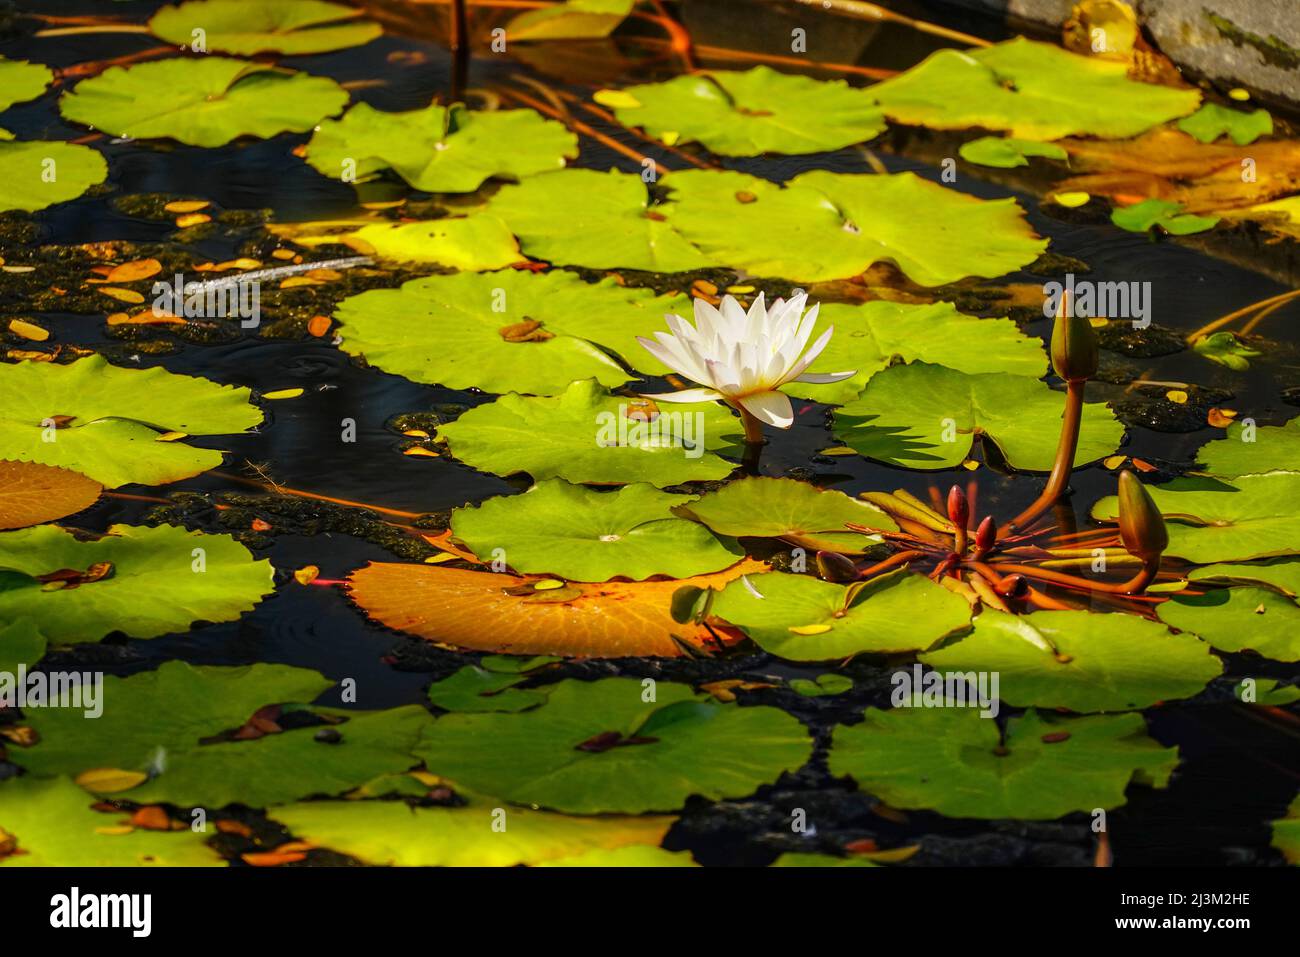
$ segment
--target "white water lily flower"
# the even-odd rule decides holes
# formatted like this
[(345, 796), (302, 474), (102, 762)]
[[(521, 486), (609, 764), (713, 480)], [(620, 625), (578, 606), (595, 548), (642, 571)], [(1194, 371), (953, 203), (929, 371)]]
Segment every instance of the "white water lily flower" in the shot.
[(697, 297), (694, 302), (695, 326), (672, 314), (665, 317), (671, 333), (657, 332), (655, 341), (639, 336), (638, 341), (657, 359), (682, 376), (702, 385), (698, 388), (646, 396), (657, 401), (676, 402), (723, 401), (762, 422), (780, 428), (789, 428), (794, 420), (790, 399), (777, 389), (791, 381), (825, 384), (851, 377), (855, 371), (820, 374), (804, 372), (829, 343), (834, 327), (828, 327), (810, 348), (805, 349), (814, 330), (819, 304), (804, 312), (807, 296), (801, 293), (788, 300), (777, 299), (768, 309), (760, 292), (747, 312), (731, 294), (723, 298), (719, 309)]

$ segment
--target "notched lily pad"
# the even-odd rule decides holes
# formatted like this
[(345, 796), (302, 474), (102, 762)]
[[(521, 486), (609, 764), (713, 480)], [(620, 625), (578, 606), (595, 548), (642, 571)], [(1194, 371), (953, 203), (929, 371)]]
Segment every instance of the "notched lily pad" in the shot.
[(725, 705), (698, 696), (686, 685), (624, 678), (610, 678), (592, 682), (567, 680), (552, 688), (544, 705), (520, 714), (447, 715), (436, 720), (422, 749), (429, 769), (475, 791), (494, 794), (513, 802), (581, 814), (612, 812), (629, 813), (678, 809), (692, 793), (711, 799), (743, 796), (804, 763), (811, 753), (811, 740), (799, 720), (775, 708)]
[(101, 538), (82, 542), (60, 527), (44, 526), (0, 533), (0, 621), (28, 617), (52, 643), (94, 642), (116, 630), (138, 638), (150, 638), (187, 629), (196, 621), (220, 622), (236, 619), (273, 590), (271, 563), (254, 560), (248, 550), (229, 536), (199, 533), (168, 525), (151, 528), (115, 525)]
[(107, 176), (107, 163), (96, 149), (77, 144), (47, 141), (19, 141), (7, 138), (0, 132), (0, 212), (11, 210), (37, 211), (55, 204), (75, 199), (91, 187), (103, 183)]
[(0, 110), (4, 110), (13, 104), (28, 101), (40, 96), (53, 79), (53, 72), (42, 64), (0, 57)]
[(196, 43), (196, 32), (201, 36), (205, 49), (249, 56), (261, 53), (305, 54), (320, 53), (361, 45), (382, 35), (382, 28), (374, 22), (361, 19), (362, 11), (345, 5), (317, 0), (260, 0), (255, 5), (239, 0), (190, 0), (181, 4), (162, 8), (147, 23), (156, 36), (184, 47)]
[(1172, 626), (1198, 635), (1216, 648), (1227, 652), (1252, 651), (1278, 661), (1300, 661), (1300, 609), (1295, 600), (1269, 588), (1250, 586), (1206, 590), (1201, 596), (1176, 594), (1156, 609), (1161, 620)]
[(1008, 720), (1003, 735), (997, 721), (981, 717), (978, 709), (936, 708), (898, 708), (887, 711), (868, 709), (863, 723), (836, 729), (830, 756), (830, 772), (853, 777), (862, 788), (894, 807), (930, 809), (953, 818), (1051, 820), (1076, 811), (1113, 808), (1124, 804), (1130, 782), (1164, 788), (1179, 759), (1176, 748), (1165, 748), (1146, 735), (1144, 719), (1136, 714), (1060, 718), (1032, 710)]
[(285, 70), (266, 64), (217, 56), (176, 58), (115, 67), (84, 80), (59, 100), (60, 113), (67, 119), (119, 136), (139, 139), (170, 138), (189, 145), (207, 147), (222, 146), (245, 134), (265, 138), (284, 132), (303, 132), (311, 129), (325, 117), (338, 113), (348, 102), (348, 93), (332, 79)]
[(640, 580), (660, 575), (682, 578), (718, 571), (735, 563), (743, 555), (738, 548), (725, 546), (702, 524), (674, 516), (672, 508), (695, 501), (691, 496), (664, 493), (644, 482), (604, 492), (553, 479), (541, 482), (520, 496), (497, 496), (473, 508), (461, 508), (452, 513), (452, 532), (484, 560), (499, 554), (517, 572), (555, 574), (571, 580), (597, 582), (617, 577)]
[(78, 473), (69, 470), (35, 463), (0, 460), (0, 530), (16, 529), (58, 520), (86, 509), (98, 501), (102, 488), (100, 484)]

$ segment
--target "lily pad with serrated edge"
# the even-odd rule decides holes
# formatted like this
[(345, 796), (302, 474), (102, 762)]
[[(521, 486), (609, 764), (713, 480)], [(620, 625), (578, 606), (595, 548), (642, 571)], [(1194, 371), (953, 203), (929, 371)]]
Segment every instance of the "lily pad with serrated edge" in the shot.
[(591, 682), (565, 680), (552, 688), (543, 706), (517, 714), (452, 714), (436, 719), (421, 749), (430, 770), (480, 793), (492, 793), (508, 801), (575, 813), (636, 813), (679, 808), (693, 793), (711, 799), (743, 796), (804, 763), (811, 754), (811, 740), (799, 720), (773, 707), (724, 705), (697, 695), (687, 686), (663, 681), (653, 683), (654, 700), (647, 701), (647, 685), (635, 678), (609, 678)]
[(217, 384), (205, 379), (168, 372), (160, 366), (142, 371), (115, 367), (96, 354), (65, 365), (30, 361), (0, 365), (0, 458), (36, 462), (77, 471), (111, 489), (132, 482), (155, 485), (190, 477), (222, 463), (220, 451), (192, 447), (181, 441), (158, 442), (159, 436), (170, 431), (194, 436), (238, 433), (262, 422), (262, 412), (250, 404), (250, 389)]
[(1300, 416), (1278, 426), (1247, 426), (1240, 422), (1230, 423), (1224, 437), (1206, 443), (1197, 453), (1197, 459), (1204, 471), (1215, 477), (1230, 480), (1238, 476), (1279, 471), (1300, 472)]
[(1250, 650), (1271, 659), (1282, 661), (1300, 661), (1300, 608), (1294, 600), (1268, 588), (1249, 586), (1207, 590), (1203, 595), (1173, 595), (1170, 600), (1158, 606), (1157, 611), (1162, 621), (1181, 630), (1194, 633), (1219, 650), (1230, 652)]
[(753, 476), (739, 479), (675, 509), (677, 513), (695, 518), (719, 534), (736, 537), (765, 537), (782, 538), (813, 548), (856, 553), (879, 541), (879, 537), (848, 530), (846, 526), (851, 523), (886, 531), (897, 530), (894, 521), (877, 507), (834, 490), (822, 490), (794, 479)]
[(1172, 633), (1162, 625), (1134, 615), (1093, 613), (1085, 611), (1041, 611), (1028, 615), (1013, 615), (987, 610), (975, 618), (972, 632), (920, 657), (920, 661), (941, 672), (998, 673), (1000, 699), (1011, 705), (1069, 709), (1076, 712), (1119, 711), (1145, 707), (1163, 701), (1194, 696), (1222, 672), (1222, 665), (1206, 644), (1192, 635)]
[(670, 190), (670, 201), (661, 208), (675, 229), (706, 256), (757, 276), (812, 281), (852, 278), (882, 259), (894, 262), (912, 280), (927, 287), (949, 283), (968, 276), (999, 277), (1033, 262), (1048, 246), (1026, 223), (1022, 209), (1013, 199), (981, 200), (927, 181), (913, 174), (845, 174), (816, 170), (797, 175), (783, 187), (757, 177), (731, 171), (687, 170), (674, 172), (665, 184)]
[(148, 22), (149, 30), (160, 38), (182, 46), (194, 43), (196, 30), (201, 31), (205, 49), (249, 56), (261, 53), (279, 53), (293, 55), (322, 53), (361, 45), (382, 35), (382, 28), (376, 23), (361, 18), (362, 12), (352, 7), (322, 0), (261, 0), (253, 5), (241, 0), (189, 0), (178, 5), (161, 8)]
[(57, 520), (84, 510), (97, 502), (102, 491), (100, 484), (74, 471), (36, 463), (0, 460), (0, 530), (15, 529)]
[(807, 661), (838, 659), (862, 653), (886, 653), (914, 651), (930, 647), (944, 637), (969, 626), (970, 607), (966, 600), (920, 575), (899, 571), (876, 577), (863, 585), (847, 586), (824, 581), (808, 576), (773, 572), (730, 583), (714, 601), (710, 614), (739, 628), (765, 650), (785, 659)]
[[(1240, 561), (1300, 553), (1300, 517), (1294, 506), (1300, 498), (1300, 473), (1279, 472), (1261, 475), (1243, 475), (1227, 483), (1211, 478), (1181, 477), (1161, 486), (1148, 486), (1149, 493), (1164, 516), (1169, 538), (1165, 554), (1199, 564)], [(1092, 507), (1092, 518), (1113, 522), (1117, 516), (1117, 497), (1108, 495)]]
[[(1049, 471), (1055, 455), (1065, 397), (1033, 377), (1003, 374), (967, 374), (941, 366), (918, 362), (890, 367), (872, 377), (860, 397), (835, 411), (833, 423), (835, 434), (861, 455), (895, 466), (917, 469), (943, 469), (957, 466), (968, 457), (976, 434), (995, 445), (1011, 467), (1028, 471)], [(1075, 462), (1077, 467), (1110, 454), (1120, 443), (1124, 430), (1106, 405), (1092, 402), (1084, 406), (1082, 427)]]
[(473, 112), (457, 104), (447, 107), (436, 105), (404, 112), (383, 112), (359, 102), (340, 119), (321, 123), (306, 148), (306, 161), (326, 176), (359, 183), (388, 168), (417, 190), (457, 193), (476, 191), (488, 178), (501, 177), (515, 179), (563, 167), (566, 159), (577, 156), (577, 138), (563, 126), (528, 109)]
[(639, 580), (658, 575), (682, 578), (718, 571), (735, 563), (744, 553), (721, 542), (703, 525), (674, 515), (671, 508), (694, 501), (692, 496), (667, 494), (644, 482), (609, 491), (599, 491), (552, 478), (539, 483), (520, 496), (496, 496), (475, 507), (456, 509), (450, 522), (454, 535), (480, 556), (490, 556), (500, 548), (508, 565), (517, 572), (555, 574), (570, 580), (596, 582), (618, 577)]
[(869, 91), (891, 121), (940, 129), (978, 128), (1009, 131), (1015, 137), (1049, 141), (1073, 134), (1121, 139), (1131, 137), (1167, 121), (1192, 113), (1200, 105), (1200, 92), (1129, 80), (1127, 61), (1077, 55), (1050, 44), (1017, 38), (979, 50), (940, 50), (902, 74), (871, 87)]
[[(571, 273), (556, 271), (544, 274), (509, 272), (425, 277), (408, 281), (399, 289), (373, 289), (345, 299), (336, 309), (345, 352), (365, 356), (370, 365), (421, 382), (502, 393), (561, 394), (577, 379), (594, 379), (605, 386), (618, 386), (633, 376), (595, 343), (645, 353), (634, 339), (660, 325), (664, 310), (682, 307), (680, 297), (658, 297), (648, 290), (625, 288), (608, 279), (589, 284)], [(646, 362), (633, 355), (642, 366), (660, 365), (645, 352)]]
[(1146, 735), (1144, 720), (1138, 713), (1061, 718), (1032, 710), (1007, 720), (1005, 738), (1000, 740), (999, 721), (981, 717), (978, 708), (918, 708), (868, 709), (863, 723), (835, 728), (829, 762), (831, 774), (852, 776), (859, 786), (895, 808), (932, 810), (953, 818), (1051, 820), (1076, 811), (1113, 808), (1124, 804), (1130, 782), (1164, 787), (1178, 762), (1177, 749), (1164, 747)]
[(620, 816), (578, 817), (510, 806), (486, 797), (471, 796), (469, 805), (458, 807), (413, 807), (401, 801), (313, 801), (274, 809), (270, 816), (299, 839), (349, 855), (371, 865), (406, 866), (514, 866), (564, 858), (599, 849), (612, 849), (629, 845), (658, 845), (675, 819), (664, 816)]
[(0, 856), (0, 867), (112, 867), (145, 866), (180, 867), (224, 866), (224, 860), (206, 844), (209, 834), (186, 828), (174, 832), (129, 827), (129, 812), (95, 810), (96, 799), (66, 777), (42, 778), (27, 776), (0, 784), (0, 830), (15, 839), (15, 852)]
[(115, 67), (80, 82), (60, 99), (59, 108), (64, 118), (119, 136), (138, 139), (170, 138), (192, 146), (217, 147), (244, 135), (268, 138), (284, 132), (303, 132), (311, 129), (325, 117), (338, 113), (348, 102), (348, 93), (332, 79), (279, 69), (267, 64), (216, 56), (176, 58)]
[(1047, 358), (1038, 339), (1024, 335), (1014, 321), (1004, 318), (979, 318), (958, 312), (951, 303), (917, 304), (896, 303), (882, 300), (853, 305), (830, 303), (820, 305), (818, 321), (835, 330), (826, 348), (807, 370), (812, 374), (853, 370), (857, 374), (836, 383), (820, 384), (793, 382), (781, 388), (788, 394), (830, 404), (843, 404), (859, 396), (872, 376), (898, 361), (922, 361), (969, 373), (1008, 373), (1038, 378), (1047, 371)]
[(637, 175), (611, 170), (566, 169), (525, 178), (521, 183), (503, 186), (486, 204), (485, 211), (507, 223), (529, 256), (554, 263), (579, 265), (591, 268), (619, 268), (660, 272), (676, 272), (709, 268), (713, 263), (679, 234), (656, 207), (651, 207), (646, 183)]
[(805, 154), (833, 150), (872, 139), (886, 129), (885, 119), (869, 91), (853, 88), (842, 80), (819, 80), (795, 74), (784, 74), (763, 65), (744, 71), (713, 70), (688, 74), (658, 83), (631, 86), (622, 91), (640, 104), (616, 106), (613, 111), (623, 125), (640, 127), (657, 139), (671, 133), (698, 142), (720, 155), (753, 156), (764, 153)]
[(735, 466), (714, 453), (738, 454), (743, 437), (740, 421), (719, 403), (673, 404), (645, 417), (631, 398), (607, 394), (594, 380), (583, 380), (554, 397), (529, 397), (511, 394), (475, 408), (439, 428), (438, 436), (446, 440), (453, 456), (474, 468), (503, 476), (527, 471), (537, 481), (558, 476), (574, 483), (621, 484), (643, 481), (661, 488), (689, 481), (719, 480), (727, 476)]
[(513, 236), (503, 223), (490, 216), (446, 217), (436, 220), (406, 223), (376, 223), (363, 226), (347, 237), (359, 247), (384, 260), (401, 263), (434, 264), (458, 270), (475, 271), (502, 269), (523, 260)]
[(80, 144), (46, 141), (17, 141), (0, 136), (0, 212), (11, 210), (37, 211), (79, 197), (89, 188), (103, 182), (107, 176), (107, 163), (97, 150)]
[(537, 654), (603, 658), (638, 656), (679, 657), (689, 648), (715, 651), (740, 639), (733, 633), (694, 622), (678, 623), (671, 614), (674, 593), (681, 587), (720, 588), (739, 576), (766, 569), (765, 563), (747, 559), (719, 573), (681, 580), (565, 584), (554, 578), (394, 563), (374, 563), (353, 573), (349, 583), (351, 597), (371, 618), (388, 627), (413, 634), (444, 646), (522, 655)]
[[(0, 620), (29, 617), (51, 643), (93, 642), (116, 630), (138, 638), (151, 638), (188, 629), (195, 621), (230, 621), (242, 616), (273, 590), (271, 565), (267, 560), (255, 561), (247, 549), (228, 535), (194, 533), (175, 526), (137, 527), (114, 524), (102, 538), (82, 542), (61, 528), (49, 525), (0, 533)], [(103, 578), (71, 582), (54, 590), (40, 580), (64, 571), (85, 575), (104, 562), (110, 566)]]

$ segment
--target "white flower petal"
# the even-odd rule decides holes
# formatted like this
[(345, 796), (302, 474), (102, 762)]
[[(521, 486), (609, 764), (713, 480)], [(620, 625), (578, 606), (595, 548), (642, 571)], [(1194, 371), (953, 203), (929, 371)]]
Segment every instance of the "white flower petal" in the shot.
[(771, 391), (741, 397), (738, 401), (751, 414), (760, 421), (778, 428), (789, 428), (793, 422), (793, 411), (789, 398), (783, 393)]
[(856, 370), (852, 371), (831, 373), (804, 373), (789, 381), (793, 381), (811, 384), (828, 384), (844, 380), (850, 378), (856, 374)]
[(654, 394), (642, 394), (642, 397), (659, 402), (680, 403), (691, 403), (723, 399), (722, 395), (713, 389), (697, 388), (668, 393)]

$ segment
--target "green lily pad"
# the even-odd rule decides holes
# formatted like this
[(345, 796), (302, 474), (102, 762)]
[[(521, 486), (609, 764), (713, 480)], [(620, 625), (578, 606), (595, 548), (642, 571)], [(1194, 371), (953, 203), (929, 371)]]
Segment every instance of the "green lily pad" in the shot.
[(432, 719), (418, 704), (376, 712), (327, 712), (348, 719), (331, 727), (338, 741), (316, 740), (321, 726), (300, 727), (247, 740), (206, 740), (240, 727), (264, 705), (309, 702), (333, 683), (311, 670), (263, 664), (242, 668), (207, 667), (169, 661), (154, 671), (123, 678), (106, 676), (101, 689), (102, 715), (88, 722), (80, 709), (34, 709), (27, 718), (41, 740), (15, 757), (30, 773), (40, 775), (77, 774), (103, 768), (147, 773), (147, 781), (112, 795), (140, 803), (166, 802), (183, 807), (220, 807), (237, 802), (256, 807), (314, 796), (340, 794), (384, 774), (406, 771), (420, 762), (413, 752)]
[(634, 678), (610, 678), (592, 682), (566, 680), (553, 687), (544, 706), (519, 714), (451, 714), (436, 720), (422, 749), (429, 769), (473, 790), (497, 795), (509, 801), (579, 814), (610, 812), (634, 813), (677, 809), (691, 794), (713, 799), (743, 796), (806, 762), (812, 742), (799, 720), (775, 708), (723, 705), (695, 694), (688, 686), (660, 681), (653, 684), (655, 701), (644, 701), (647, 685)]
[(16, 839), (16, 852), (0, 858), (0, 867), (33, 867), (66, 868), (148, 866), (177, 867), (223, 866), (226, 862), (205, 843), (210, 835), (190, 830), (170, 831), (135, 829), (125, 833), (104, 833), (105, 829), (118, 829), (129, 823), (128, 811), (101, 812), (93, 809), (96, 799), (66, 778), (42, 779), (28, 776), (0, 784), (0, 829)]
[(79, 197), (90, 187), (103, 182), (107, 176), (107, 165), (102, 155), (90, 147), (69, 143), (46, 141), (17, 141), (0, 137), (0, 212), (11, 210), (35, 211)]
[(296, 804), (273, 810), (272, 818), (302, 840), (346, 854), (373, 865), (404, 866), (516, 866), (566, 858), (592, 851), (632, 845), (658, 845), (674, 820), (669, 817), (577, 817), (515, 807), (504, 807), (488, 798), (475, 797), (464, 807), (411, 807), (402, 801), (320, 801)]
[(39, 661), (44, 655), (46, 647), (46, 640), (32, 620), (24, 618), (0, 626), (0, 674), (14, 674), (20, 666), (29, 667)]
[(643, 481), (660, 488), (687, 482), (725, 479), (734, 466), (714, 452), (736, 453), (743, 437), (740, 422), (720, 403), (675, 404), (647, 422), (626, 397), (609, 395), (592, 379), (571, 384), (562, 394), (554, 397), (528, 397), (511, 394), (472, 409), (438, 429), (438, 437), (446, 439), (453, 455), (471, 467), (498, 475), (528, 472), (537, 482), (558, 476), (574, 483), (621, 484)]
[[(271, 562), (254, 560), (245, 547), (227, 535), (197, 533), (167, 524), (153, 528), (115, 525), (100, 539), (79, 542), (69, 531), (50, 525), (0, 533), (0, 621), (28, 617), (51, 643), (76, 643), (96, 641), (116, 630), (138, 638), (151, 638), (188, 629), (195, 621), (219, 622), (237, 619), (273, 590)], [(38, 578), (66, 570), (84, 574), (97, 563), (112, 563), (107, 576), (50, 590)]]
[(1133, 205), (1115, 209), (1111, 215), (1111, 220), (1116, 226), (1132, 232), (1147, 232), (1156, 226), (1173, 235), (1186, 235), (1206, 231), (1214, 227), (1219, 221), (1219, 217), (1207, 217), (1184, 213), (1181, 203), (1153, 198)]
[(468, 665), (446, 678), (431, 685), (428, 696), (431, 703), (447, 711), (462, 712), (517, 712), (542, 703), (545, 699), (545, 692), (537, 690), (523, 690), (513, 687), (527, 679), (527, 674), (494, 672), (480, 666)]
[[(1300, 474), (1281, 472), (1262, 475), (1244, 475), (1234, 479), (1232, 485), (1210, 478), (1185, 477), (1147, 489), (1166, 520), (1169, 542), (1165, 554), (1199, 564), (1240, 561), (1300, 553), (1300, 515), (1296, 514), (1295, 503), (1300, 497)], [(1117, 498), (1111, 495), (1093, 505), (1092, 516), (1105, 522), (1117, 519)]]
[(0, 110), (4, 110), (13, 104), (28, 101), (40, 96), (53, 79), (53, 72), (42, 64), (0, 57)]
[(986, 136), (962, 144), (959, 149), (959, 156), (970, 163), (996, 168), (1015, 168), (1029, 165), (1029, 157), (1042, 157), (1062, 161), (1069, 160), (1065, 149), (1053, 143), (1007, 137)]
[(871, 87), (870, 92), (889, 118), (897, 122), (939, 129), (978, 128), (1009, 131), (1015, 137), (1052, 141), (1071, 134), (1126, 139), (1164, 122), (1192, 113), (1200, 104), (1200, 92), (1133, 81), (1127, 78), (1128, 64), (1123, 61), (1077, 55), (1050, 44), (1018, 38), (974, 51), (940, 50), (907, 72)]
[[(89, 769), (110, 768), (168, 773), (170, 757), (197, 749), (201, 739), (239, 728), (258, 710), (266, 705), (309, 702), (331, 687), (333, 682), (310, 670), (275, 664), (260, 664), (234, 668), (191, 665), (181, 661), (168, 661), (153, 670), (126, 677), (104, 676), (99, 695), (106, 706), (98, 719), (87, 721), (80, 709), (33, 709), (26, 720), (41, 735), (37, 745), (23, 749), (17, 761), (33, 775), (76, 774)], [(226, 747), (234, 743), (205, 747)]]
[[(917, 469), (945, 469), (955, 467), (969, 456), (976, 433), (996, 446), (1011, 467), (1029, 471), (1049, 471), (1055, 455), (1065, 395), (1028, 376), (991, 373), (970, 374), (919, 362), (893, 366), (874, 375), (859, 398), (834, 412), (834, 431), (846, 444), (864, 456), (895, 466)], [(1112, 453), (1122, 438), (1123, 428), (1105, 404), (1086, 403), (1075, 462), (1077, 467)]]
[(1174, 627), (1194, 633), (1219, 650), (1231, 652), (1250, 650), (1277, 661), (1300, 661), (1300, 608), (1295, 601), (1269, 588), (1243, 586), (1208, 591), (1201, 595), (1178, 594), (1156, 608), (1161, 620)]
[(806, 483), (787, 478), (747, 477), (730, 483), (674, 511), (695, 518), (719, 534), (736, 537), (762, 537), (783, 538), (810, 548), (859, 553), (879, 540), (878, 536), (870, 536), (847, 530), (845, 525), (852, 523), (887, 531), (897, 530), (896, 524), (876, 506), (833, 490), (820, 490)]
[(1289, 806), (1286, 817), (1273, 822), (1273, 835), (1272, 846), (1280, 850), (1288, 862), (1294, 865), (1300, 864), (1300, 795)]
[(565, 159), (577, 156), (577, 138), (562, 125), (529, 109), (476, 112), (454, 104), (450, 108), (437, 105), (405, 112), (383, 112), (359, 102), (340, 119), (321, 123), (306, 148), (306, 161), (326, 176), (338, 178), (349, 174), (356, 183), (389, 168), (415, 189), (431, 192), (473, 192), (492, 177), (519, 178), (564, 167)]
[(900, 571), (877, 577), (862, 585), (844, 586), (806, 576), (774, 572), (747, 577), (728, 584), (712, 605), (713, 615), (738, 627), (766, 651), (786, 659), (808, 661), (839, 659), (862, 653), (890, 653), (926, 649), (944, 637), (969, 625), (971, 608), (963, 598), (920, 575)]
[(1267, 562), (1246, 564), (1220, 563), (1193, 569), (1188, 573), (1189, 580), (1212, 584), (1262, 584), (1272, 588), (1293, 599), (1300, 597), (1300, 560), (1276, 560)]
[[(1300, 686), (1284, 684), (1277, 680), (1260, 678), (1242, 678), (1234, 685), (1234, 693), (1237, 699), (1243, 703), (1277, 707), (1288, 705), (1300, 700)], [(1252, 696), (1248, 698), (1245, 693), (1247, 689), (1246, 681), (1255, 682), (1256, 686)]]
[(856, 855), (849, 857), (838, 857), (833, 855), (825, 854), (798, 852), (788, 852), (781, 855), (771, 866), (776, 867), (877, 867), (882, 866), (864, 855)]
[(1248, 112), (1229, 109), (1214, 103), (1205, 103), (1194, 113), (1179, 121), (1178, 128), (1203, 143), (1209, 143), (1227, 134), (1236, 145), (1247, 145), (1262, 136), (1272, 135), (1274, 129), (1271, 115), (1264, 108)]
[(858, 175), (815, 170), (798, 175), (783, 186), (749, 175), (731, 171), (690, 170), (674, 172), (667, 181), (673, 200), (661, 208), (677, 231), (708, 257), (756, 275), (810, 282), (855, 277), (877, 261), (890, 260), (919, 285), (938, 286), (969, 276), (999, 277), (1034, 261), (1048, 246), (1029, 228), (1015, 199), (983, 201), (922, 179), (912, 173)]
[(64, 118), (119, 136), (141, 139), (170, 138), (191, 146), (218, 147), (245, 135), (268, 138), (284, 132), (303, 132), (311, 129), (325, 117), (338, 113), (348, 102), (348, 93), (332, 79), (279, 69), (267, 64), (216, 56), (197, 58), (174, 58), (109, 69), (83, 81), (60, 98), (59, 107)]
[(1062, 718), (1031, 711), (1007, 721), (1005, 737), (1001, 742), (998, 721), (982, 718), (978, 710), (950, 708), (902, 708), (885, 711), (868, 708), (864, 722), (835, 730), (829, 762), (832, 774), (852, 776), (862, 788), (894, 807), (930, 809), (953, 818), (1051, 820), (1072, 812), (1114, 808), (1125, 803), (1125, 791), (1131, 781), (1163, 788), (1178, 761), (1176, 748), (1165, 748), (1146, 735), (1144, 720), (1138, 713)]
[[(312, 796), (337, 796), (382, 775), (406, 771), (419, 763), (414, 753), (424, 728), (432, 722), (428, 711), (416, 704), (389, 710), (370, 712), (334, 712), (351, 715), (347, 721), (332, 727), (342, 738), (336, 744), (315, 739), (320, 727), (299, 728), (250, 740), (178, 747), (168, 751), (160, 772), (120, 796), (142, 803), (166, 802), (182, 807), (221, 807), (234, 803), (260, 807), (281, 804)], [(87, 741), (83, 752), (89, 761), (98, 759), (94, 742)]]
[(1195, 353), (1207, 359), (1234, 371), (1247, 371), (1250, 367), (1250, 359), (1264, 355), (1261, 351), (1251, 348), (1235, 334), (1229, 331), (1221, 331), (1200, 337), (1192, 344)]
[(382, 35), (382, 28), (374, 22), (358, 19), (361, 12), (349, 6), (317, 0), (265, 0), (253, 5), (241, 0), (189, 0), (179, 5), (161, 8), (148, 22), (149, 29), (160, 38), (182, 46), (193, 44), (196, 29), (202, 30), (205, 49), (248, 56), (268, 52), (294, 55), (320, 53), (361, 45)]
[(834, 150), (874, 138), (886, 129), (884, 117), (869, 91), (853, 88), (841, 80), (824, 81), (758, 66), (746, 71), (713, 70), (675, 77), (665, 82), (632, 86), (621, 92), (639, 104), (614, 106), (615, 114), (624, 125), (640, 127), (656, 138), (674, 137), (697, 141), (718, 155), (753, 156), (764, 153), (805, 154)]
[(482, 558), (503, 549), (506, 563), (518, 573), (550, 573), (571, 580), (597, 582), (617, 577), (641, 580), (657, 575), (685, 578), (716, 571), (735, 563), (744, 554), (723, 544), (702, 524), (674, 516), (672, 507), (695, 501), (691, 496), (667, 494), (643, 482), (604, 492), (552, 478), (539, 483), (520, 496), (496, 496), (475, 507), (455, 509), (450, 524), (455, 535)]
[(504, 187), (488, 201), (485, 211), (505, 221), (529, 256), (557, 264), (573, 264), (595, 269), (622, 268), (666, 273), (703, 269), (715, 264), (676, 232), (661, 211), (651, 207), (647, 186), (638, 175), (611, 170), (603, 173), (585, 169), (566, 169), (534, 176)]
[(565, 39), (597, 39), (607, 36), (624, 20), (635, 4), (635, 0), (562, 0), (539, 9), (529, 10), (514, 17), (506, 28), (507, 35), (512, 42), (543, 41)]
[(1208, 442), (1197, 452), (1197, 459), (1207, 473), (1216, 477), (1230, 480), (1242, 475), (1280, 471), (1300, 472), (1300, 416), (1280, 426), (1251, 426), (1249, 432), (1241, 422), (1232, 422), (1223, 438)]
[[(421, 382), (455, 388), (479, 388), (489, 392), (547, 394), (562, 393), (574, 380), (591, 378), (606, 386), (618, 386), (633, 376), (593, 342), (645, 353), (634, 338), (660, 326), (664, 310), (680, 307), (678, 298), (657, 297), (650, 290), (625, 288), (608, 279), (592, 284), (562, 270), (541, 274), (512, 270), (498, 273), (433, 276), (408, 281), (399, 289), (375, 289), (344, 299), (334, 314), (342, 324), (343, 349), (382, 369)], [(647, 353), (641, 366), (658, 365)]]
[(260, 424), (263, 413), (249, 403), (250, 389), (220, 385), (201, 378), (171, 373), (160, 367), (136, 371), (110, 365), (102, 356), (93, 355), (66, 365), (31, 361), (0, 365), (0, 459), (36, 462), (77, 471), (111, 489), (130, 483), (157, 485), (184, 479), (220, 465), (224, 457), (220, 451), (192, 447), (181, 441), (158, 441), (160, 434), (215, 435), (236, 433)]
[(851, 690), (854, 682), (846, 676), (832, 673), (827, 673), (818, 676), (815, 680), (799, 678), (793, 679), (789, 682), (789, 687), (797, 693), (806, 697), (834, 696)]
[(940, 671), (999, 673), (999, 698), (1010, 705), (1069, 709), (1076, 712), (1119, 711), (1145, 707), (1161, 701), (1194, 696), (1223, 671), (1221, 663), (1194, 635), (1174, 634), (1159, 624), (1133, 615), (1092, 613), (1084, 611), (1042, 611), (1029, 615), (1014, 615), (987, 610), (975, 619), (973, 631), (948, 645), (920, 656), (921, 661)]
[(502, 269), (523, 260), (514, 237), (500, 220), (487, 216), (447, 217), (441, 219), (408, 223), (373, 223), (358, 229), (352, 236), (370, 248), (378, 258), (399, 263), (434, 264), (457, 270), (478, 271)]
[(836, 329), (825, 349), (807, 370), (811, 373), (827, 373), (851, 369), (857, 372), (852, 377), (830, 384), (789, 383), (781, 391), (829, 404), (842, 404), (858, 397), (872, 376), (896, 362), (922, 361), (969, 373), (1008, 373), (1039, 378), (1047, 371), (1048, 362), (1039, 339), (1024, 335), (1010, 318), (984, 319), (963, 314), (947, 302), (919, 305), (876, 300), (859, 305), (822, 304), (818, 318)]

